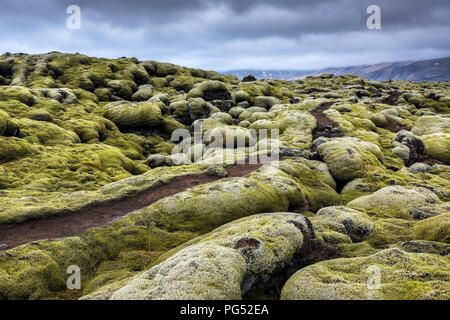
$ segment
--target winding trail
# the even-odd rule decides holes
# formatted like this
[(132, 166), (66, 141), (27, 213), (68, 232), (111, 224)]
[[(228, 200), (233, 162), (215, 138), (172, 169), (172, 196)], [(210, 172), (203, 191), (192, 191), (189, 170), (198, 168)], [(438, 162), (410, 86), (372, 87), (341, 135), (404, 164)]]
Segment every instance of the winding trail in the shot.
[[(181, 192), (193, 187), (215, 181), (220, 180), (220, 177), (203, 174), (191, 175), (176, 177), (166, 184), (153, 188), (147, 190), (135, 196), (120, 201), (116, 201), (102, 204), (89, 206), (77, 212), (65, 215), (48, 217), (37, 220), (30, 220), (20, 224), (10, 224), (0, 226), (0, 245), (4, 243), (7, 247), (2, 250), (8, 250), (21, 245), (38, 240), (58, 238), (77, 235), (90, 228), (103, 225), (127, 214), (131, 212), (150, 205), (161, 199)], [(228, 177), (241, 177), (259, 168), (261, 164), (240, 164), (231, 166), (225, 168), (228, 173)]]
[[(333, 131), (333, 130), (338, 124), (327, 118), (324, 113), (326, 111), (335, 103), (331, 102), (324, 102), (317, 108), (309, 112), (315, 117), (317, 124), (312, 134), (313, 136), (313, 141), (320, 137), (325, 137), (327, 138), (340, 137), (344, 135), (342, 133)], [(312, 152), (316, 151), (314, 144), (312, 147)]]

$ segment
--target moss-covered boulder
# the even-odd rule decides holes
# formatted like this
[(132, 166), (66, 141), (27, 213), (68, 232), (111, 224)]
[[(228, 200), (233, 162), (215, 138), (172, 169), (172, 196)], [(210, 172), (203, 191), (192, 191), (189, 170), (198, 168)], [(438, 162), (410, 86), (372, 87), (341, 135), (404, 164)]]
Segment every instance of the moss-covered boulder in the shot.
[(168, 155), (160, 154), (153, 154), (155, 155), (151, 155), (146, 159), (146, 163), (149, 167), (153, 168), (165, 166), (172, 166), (176, 164), (176, 163), (172, 157)]
[(450, 150), (450, 133), (435, 133), (427, 135), (421, 137), (425, 145), (425, 153), (429, 156), (441, 161), (447, 164), (450, 164), (450, 152), (447, 150)]
[(170, 112), (174, 117), (178, 121), (189, 126), (193, 121), (209, 117), (213, 112), (214, 107), (210, 104), (206, 102), (203, 98), (189, 98), (187, 101), (183, 100), (178, 100), (171, 103), (169, 107)]
[(18, 136), (20, 132), (20, 130), (18, 122), (10, 117), (7, 113), (2, 110), (0, 110), (0, 136)]
[(5, 137), (0, 137), (0, 163), (16, 160), (25, 156), (32, 155), (39, 152), (37, 148), (34, 147), (30, 144), (22, 139)]
[(52, 122), (53, 120), (53, 119), (50, 113), (47, 111), (43, 109), (32, 109), (28, 114), (28, 118), (33, 119), (31, 120), (41, 121)]
[(144, 84), (144, 85), (139, 86), (137, 90), (132, 96), (132, 100), (135, 101), (146, 101), (153, 97), (154, 92), (154, 87), (148, 84)]
[[(335, 207), (326, 207), (319, 210), (311, 220), (315, 230), (321, 232), (324, 239), (329, 238), (333, 238), (333, 233), (339, 233), (348, 236), (351, 240), (356, 242), (361, 241), (371, 234), (374, 230), (375, 226), (369, 217), (364, 212), (341, 206), (337, 206)], [(336, 237), (340, 238), (343, 236), (339, 235)]]
[(227, 112), (234, 118), (239, 118), (240, 114), (242, 114), (245, 110), (246, 109), (240, 106), (237, 106), (232, 108)]
[(129, 80), (112, 80), (107, 83), (107, 87), (111, 89), (111, 93), (115, 96), (126, 100), (130, 100), (134, 91), (136, 91), (137, 87), (135, 83), (133, 81)]
[(347, 204), (348, 207), (364, 211), (371, 215), (407, 219), (413, 219), (412, 215), (413, 211), (422, 207), (435, 203), (439, 203), (440, 201), (436, 194), (425, 188), (413, 188), (411, 189), (400, 186), (390, 186), (379, 190), (370, 195), (357, 198)]
[(35, 103), (36, 99), (31, 90), (27, 88), (19, 86), (1, 86), (0, 89), (0, 100), (4, 101), (11, 100), (16, 100), (25, 104), (29, 106), (31, 106)]
[(287, 300), (302, 300), (306, 299), (317, 300), (448, 300), (450, 296), (450, 285), (447, 280), (450, 274), (449, 258), (433, 254), (405, 252), (399, 249), (388, 249), (366, 257), (350, 258), (345, 258), (321, 262), (307, 267), (299, 271), (288, 280), (281, 293), (281, 298)]
[(231, 94), (228, 90), (226, 86), (223, 82), (215, 80), (209, 80), (200, 83), (196, 85), (193, 89), (188, 92), (187, 97), (190, 98), (202, 98), (207, 101), (220, 100), (231, 100)]
[(57, 101), (63, 103), (73, 104), (78, 103), (78, 99), (77, 97), (72, 90), (65, 88), (40, 88), (39, 91), (40, 92), (46, 97)]
[(26, 140), (31, 143), (40, 144), (71, 144), (80, 142), (80, 138), (75, 132), (61, 128), (61, 127), (53, 123), (38, 121), (23, 118), (18, 120), (20, 128), (20, 137), (22, 137)]
[(419, 239), (441, 242), (450, 243), (450, 213), (447, 212), (421, 221), (416, 224), (414, 230), (417, 237)]
[(105, 106), (105, 117), (115, 123), (120, 128), (153, 127), (160, 125), (163, 120), (161, 111), (161, 107), (158, 103), (148, 102), (114, 102)]
[(432, 134), (437, 133), (450, 133), (450, 118), (443, 116), (424, 116), (419, 118), (418, 118), (414, 126), (411, 131), (413, 134), (420, 136)]

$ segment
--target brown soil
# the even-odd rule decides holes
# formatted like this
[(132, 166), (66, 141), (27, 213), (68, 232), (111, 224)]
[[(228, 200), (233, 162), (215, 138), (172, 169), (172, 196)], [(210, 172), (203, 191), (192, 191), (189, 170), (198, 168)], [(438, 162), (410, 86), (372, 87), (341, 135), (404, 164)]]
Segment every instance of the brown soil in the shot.
[(407, 146), (410, 150), (410, 160), (408, 164), (408, 166), (412, 166), (415, 162), (416, 163), (420, 162), (425, 163), (431, 166), (435, 164), (444, 164), (444, 163), (440, 161), (425, 154), (424, 155), (425, 147), (426, 146), (422, 145), (418, 146), (412, 143), (407, 144)]
[[(71, 236), (79, 234), (89, 228), (103, 225), (127, 214), (131, 212), (150, 205), (163, 198), (183, 191), (189, 188), (215, 181), (220, 180), (219, 176), (211, 176), (203, 174), (185, 176), (173, 178), (169, 183), (147, 190), (133, 197), (124, 200), (90, 206), (83, 209), (78, 212), (57, 216), (53, 216), (37, 220), (32, 220), (19, 224), (12, 224), (0, 226), (0, 245), (5, 245), (8, 247), (0, 248), (0, 251), (10, 249), (33, 241)], [(243, 176), (259, 168), (262, 164), (244, 164), (240, 165), (234, 165), (226, 168), (229, 177), (238, 177)]]
[(394, 105), (394, 104), (403, 93), (404, 92), (391, 92), (389, 97), (384, 100), (383, 103), (389, 105)]
[[(334, 104), (331, 102), (327, 102), (322, 104), (317, 108), (310, 113), (316, 118), (317, 123), (316, 127), (313, 131), (313, 140), (314, 140), (320, 137), (325, 137), (330, 138), (335, 137), (339, 137), (344, 136), (339, 132), (334, 132), (332, 129), (338, 125), (335, 122), (327, 118), (323, 113), (330, 108)], [(313, 145), (313, 153), (315, 147)]]

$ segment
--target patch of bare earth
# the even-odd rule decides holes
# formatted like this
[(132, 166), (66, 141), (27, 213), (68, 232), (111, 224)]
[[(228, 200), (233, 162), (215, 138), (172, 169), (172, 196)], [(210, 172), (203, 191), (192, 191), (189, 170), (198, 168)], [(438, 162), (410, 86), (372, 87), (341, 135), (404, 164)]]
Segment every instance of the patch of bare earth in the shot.
[[(152, 188), (132, 197), (122, 200), (97, 205), (89, 206), (77, 212), (63, 215), (47, 217), (37, 220), (32, 220), (19, 224), (9, 224), (0, 226), (0, 244), (6, 245), (1, 250), (7, 250), (33, 241), (71, 236), (77, 235), (90, 228), (103, 225), (127, 214), (131, 212), (150, 205), (161, 199), (175, 194), (196, 186), (222, 179), (217, 176), (212, 176), (205, 174), (197, 174), (173, 178), (169, 183)], [(228, 177), (238, 177), (243, 176), (259, 168), (262, 164), (242, 164), (227, 167)]]

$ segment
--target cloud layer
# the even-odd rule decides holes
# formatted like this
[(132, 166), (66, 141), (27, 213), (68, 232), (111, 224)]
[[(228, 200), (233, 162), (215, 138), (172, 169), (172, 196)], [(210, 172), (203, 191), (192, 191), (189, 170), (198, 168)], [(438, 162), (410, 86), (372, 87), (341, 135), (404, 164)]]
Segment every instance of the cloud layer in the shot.
[[(432, 58), (450, 56), (450, 2), (446, 0), (283, 0), (130, 0), (124, 1), (2, 0), (0, 15), (0, 51), (38, 53), (51, 51), (80, 52), (88, 55), (112, 58), (123, 56), (134, 56), (142, 60), (150, 59), (221, 71), (234, 69), (315, 69), (333, 66), (343, 66), (382, 62)], [(81, 30), (66, 29), (66, 8), (73, 3), (81, 7)], [(367, 7), (374, 4), (381, 7), (382, 30), (368, 30), (366, 26)]]

